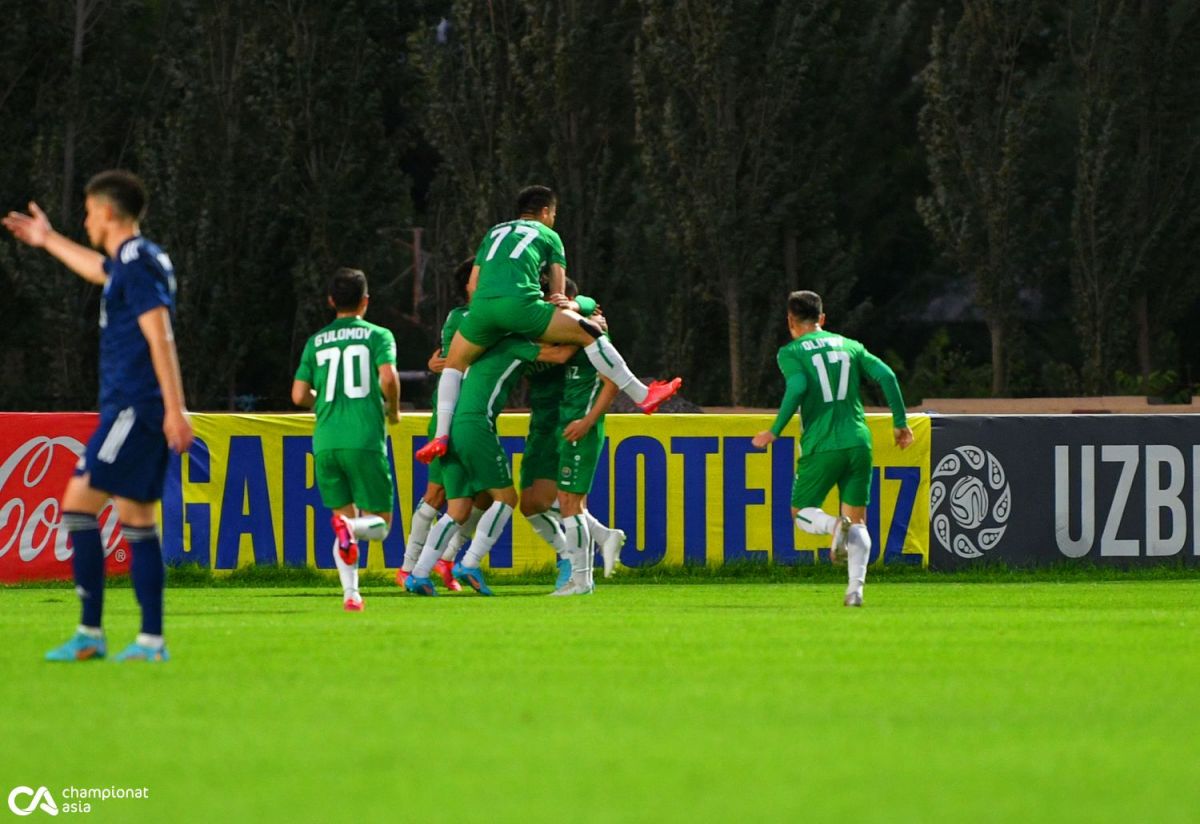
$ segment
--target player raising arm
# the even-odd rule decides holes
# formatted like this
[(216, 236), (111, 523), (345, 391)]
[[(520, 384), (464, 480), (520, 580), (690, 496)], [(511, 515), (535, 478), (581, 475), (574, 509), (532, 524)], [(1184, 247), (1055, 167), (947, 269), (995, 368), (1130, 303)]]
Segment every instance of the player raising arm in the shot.
[(29, 215), (11, 212), (1, 222), (19, 241), (44, 249), (86, 280), (104, 287), (100, 310), (99, 422), (62, 497), (62, 527), (72, 536), (74, 581), (82, 604), (81, 620), (74, 637), (45, 655), (50, 661), (79, 661), (106, 657), (107, 649), (102, 627), (105, 576), (103, 550), (97, 517), (111, 496), (132, 551), (131, 578), (142, 615), (141, 630), (134, 642), (117, 656), (117, 661), (165, 661), (169, 659), (162, 635), (165, 570), (156, 523), (156, 504), (162, 494), (168, 448), (182, 454), (192, 444), (193, 434), (187, 412), (173, 334), (175, 279), (171, 261), (161, 249), (139, 234), (149, 197), (141, 180), (127, 171), (104, 171), (91, 179), (85, 189), (86, 230), (92, 250), (57, 233), (37, 204), (31, 202)]
[(648, 387), (635, 377), (617, 350), (601, 338), (602, 330), (576, 312), (542, 300), (540, 277), (543, 270), (548, 272), (550, 294), (562, 293), (565, 285), (566, 261), (561, 239), (553, 229), (557, 212), (557, 195), (546, 186), (530, 186), (518, 193), (517, 219), (491, 227), (479, 246), (471, 278), (474, 286), (469, 316), (454, 336), (438, 388), (438, 425), (435, 437), (415, 454), (424, 463), (446, 453), (456, 404), (465, 370), (490, 347), (509, 333), (550, 343), (579, 345), (598, 371), (628, 394), (645, 414), (651, 414), (680, 388), (681, 380), (655, 381)]
[[(844, 605), (860, 607), (872, 541), (864, 524), (873, 468), (872, 442), (859, 394), (859, 383), (864, 373), (881, 386), (893, 415), (894, 441), (902, 450), (913, 443), (901, 392), (893, 370), (856, 341), (824, 330), (825, 317), (820, 296), (810, 291), (796, 291), (787, 298), (788, 327), (793, 340), (778, 351), (778, 364), (787, 382), (785, 396), (772, 428), (754, 436), (753, 445), (762, 449), (775, 440), (799, 409), (803, 428), (801, 448), (792, 490), (792, 517), (800, 529), (813, 534), (833, 535), (832, 558), (837, 561), (848, 554), (848, 585)], [(835, 484), (841, 497), (841, 515), (836, 518), (820, 510), (822, 503)]]
[(394, 336), (389, 330), (362, 320), (369, 302), (366, 277), (357, 269), (339, 268), (329, 286), (328, 302), (336, 313), (335, 319), (306, 342), (290, 395), (297, 406), (317, 409), (313, 441), (316, 483), (324, 505), (334, 511), (330, 519), (335, 535), (333, 555), (343, 588), (344, 610), (361, 611), (364, 605), (358, 587), (358, 539), (383, 541), (390, 530), (394, 498), (394, 482), (386, 451), (385, 419), (392, 424), (398, 422), (399, 382), (395, 366), (396, 352)]

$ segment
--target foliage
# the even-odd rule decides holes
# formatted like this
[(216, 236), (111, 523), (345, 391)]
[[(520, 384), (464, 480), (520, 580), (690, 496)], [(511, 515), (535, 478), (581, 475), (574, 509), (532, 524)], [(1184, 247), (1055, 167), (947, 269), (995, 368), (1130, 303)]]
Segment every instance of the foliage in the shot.
[[(371, 317), (396, 331), (402, 368), (422, 369), (453, 294), (445, 275), (475, 248), (488, 225), (511, 216), (515, 190), (533, 181), (549, 184), (562, 194), (559, 221), (572, 277), (601, 301), (626, 358), (643, 375), (683, 374), (689, 400), (773, 404), (781, 390), (773, 352), (785, 339), (783, 296), (801, 286), (823, 293), (832, 327), (893, 355), (909, 396), (1109, 392), (1118, 374), (1178, 373), (1184, 385), (1200, 372), (1200, 337), (1189, 332), (1200, 286), (1192, 271), (1200, 235), (1200, 0), (1163, 4), (1148, 0), (961, 0), (617, 0), (602, 4), (562, 0), (418, 0), (263, 0), (10, 0), (0, 40), (0, 209), (17, 209), (36, 198), (65, 233), (81, 240), (81, 189), (92, 172), (129, 166), (149, 180), (153, 200), (144, 231), (170, 251), (179, 272), (178, 341), (192, 407), (284, 409), (299, 347), (328, 318), (322, 284), (336, 264), (359, 265), (372, 279)], [(7, 318), (0, 330), (0, 409), (71, 409), (94, 405), (99, 290), (71, 277), (53, 259), (0, 239), (0, 286)], [(950, 315), (946, 299), (966, 279), (974, 285), (966, 308)]]

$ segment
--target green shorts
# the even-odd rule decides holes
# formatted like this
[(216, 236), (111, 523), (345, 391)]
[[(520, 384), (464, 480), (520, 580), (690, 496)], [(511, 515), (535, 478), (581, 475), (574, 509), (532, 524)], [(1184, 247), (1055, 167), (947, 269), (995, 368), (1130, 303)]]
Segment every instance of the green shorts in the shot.
[(450, 451), (440, 459), (442, 479), (448, 499), (472, 497), (480, 491), (512, 487), (512, 478), (509, 459), (498, 437), (484, 418), (471, 416), (456, 416), (452, 426), (450, 441)]
[(458, 330), (469, 342), (487, 349), (509, 334), (516, 334), (532, 340), (538, 340), (548, 327), (555, 312), (555, 306), (543, 300), (526, 297), (495, 297), (473, 300)]
[(558, 487), (560, 491), (585, 495), (590, 492), (604, 444), (604, 424), (602, 419), (583, 439), (573, 444), (559, 436), (559, 468)]
[(323, 504), (330, 509), (336, 509), (352, 503), (362, 510), (375, 513), (392, 513), (395, 487), (391, 470), (385, 453), (369, 450), (346, 449), (333, 449), (315, 453), (315, 478)]
[(535, 429), (531, 422), (530, 430), (526, 438), (521, 464), (520, 475), (521, 489), (530, 488), (536, 480), (556, 480), (559, 467), (559, 445), (561, 440), (556, 426), (549, 429), (539, 427)]
[(821, 507), (830, 490), (837, 486), (843, 504), (854, 506), (866, 506), (869, 500), (873, 468), (872, 451), (870, 447), (862, 446), (801, 456), (798, 462), (792, 490), (792, 504), (793, 508)]

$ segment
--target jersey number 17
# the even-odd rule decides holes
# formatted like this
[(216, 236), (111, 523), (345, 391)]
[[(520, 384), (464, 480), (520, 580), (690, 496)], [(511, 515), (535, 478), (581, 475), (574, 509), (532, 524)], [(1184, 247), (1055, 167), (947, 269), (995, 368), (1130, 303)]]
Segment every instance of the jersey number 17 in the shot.
[(831, 364), (839, 364), (838, 386), (836, 400), (840, 401), (845, 399), (847, 395), (850, 370), (849, 365), (849, 354), (844, 351), (827, 351), (823, 360), (820, 353), (813, 355), (811, 360), (816, 370), (820, 384), (824, 401), (828, 403), (835, 400), (832, 389), (832, 385), (829, 374), (825, 365), (825, 358)]

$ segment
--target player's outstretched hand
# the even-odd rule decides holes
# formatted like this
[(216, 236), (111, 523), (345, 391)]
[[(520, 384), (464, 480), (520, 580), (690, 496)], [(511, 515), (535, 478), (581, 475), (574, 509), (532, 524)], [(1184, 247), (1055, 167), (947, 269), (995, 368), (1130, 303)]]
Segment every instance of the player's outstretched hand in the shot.
[(572, 421), (565, 426), (563, 432), (564, 439), (573, 444), (578, 442), (584, 438), (591, 429), (591, 425), (584, 419), (578, 419)]
[(36, 248), (43, 247), (52, 229), (49, 219), (36, 203), (32, 201), (28, 204), (30, 211), (29, 215), (18, 212), (12, 211), (0, 221), (19, 241)]
[(164, 418), (163, 430), (169, 447), (177, 454), (182, 454), (189, 449), (194, 439), (193, 430), (186, 412), (178, 411), (167, 413)]
[(770, 431), (768, 430), (757, 433), (752, 440), (752, 445), (758, 449), (763, 449), (770, 445), (777, 437)]
[(908, 427), (894, 428), (894, 441), (897, 447), (903, 450), (909, 447), (913, 442), (914, 438), (912, 430)]

